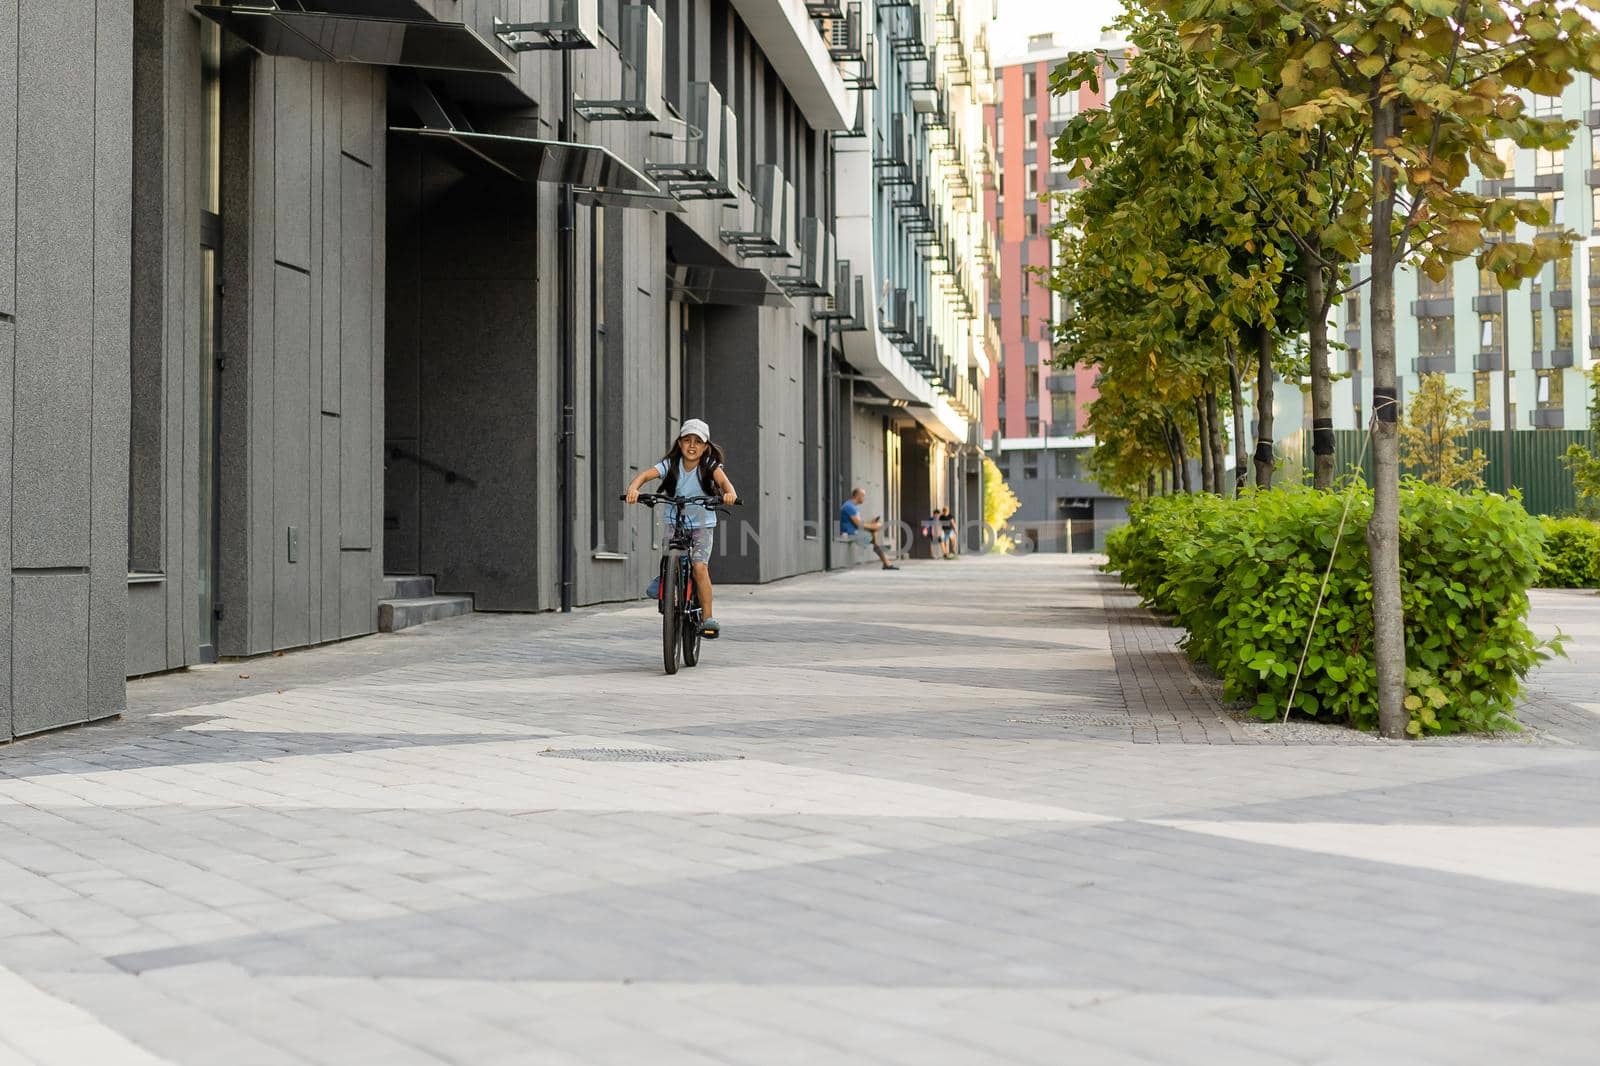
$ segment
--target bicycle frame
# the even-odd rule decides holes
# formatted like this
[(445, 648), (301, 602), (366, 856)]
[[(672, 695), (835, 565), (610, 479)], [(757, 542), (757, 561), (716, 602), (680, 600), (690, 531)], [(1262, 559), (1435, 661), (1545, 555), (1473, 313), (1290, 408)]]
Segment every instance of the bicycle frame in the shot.
[[(702, 615), (692, 565), (693, 529), (674, 523), (661, 558), (657, 599), (659, 612), (663, 617), (663, 660), (667, 674), (677, 673), (680, 652), (684, 665), (692, 667), (698, 664), (700, 652)], [(685, 507), (698, 505), (713, 511), (726, 509), (722, 497), (701, 495), (679, 496), (639, 493), (636, 500), (653, 509), (657, 504), (667, 504), (678, 508), (680, 515)]]

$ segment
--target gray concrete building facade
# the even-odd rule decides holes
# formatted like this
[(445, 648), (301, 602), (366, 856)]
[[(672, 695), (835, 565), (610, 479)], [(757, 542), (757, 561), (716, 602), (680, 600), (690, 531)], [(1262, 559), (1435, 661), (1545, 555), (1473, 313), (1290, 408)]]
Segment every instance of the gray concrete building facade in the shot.
[[(0, 347), (11, 368), (0, 376), (0, 547), (9, 582), (0, 604), (0, 740), (117, 714), (127, 677), (373, 633), (390, 575), (425, 575), (437, 590), (491, 611), (555, 610), (636, 597), (655, 569), (660, 536), (652, 514), (616, 498), (634, 472), (661, 457), (683, 417), (707, 418), (745, 503), (725, 533), (714, 568), (719, 581), (762, 582), (853, 561), (829, 532), (850, 483), (899, 493), (901, 444), (928, 445), (862, 389), (842, 338), (869, 327), (857, 277), (839, 258), (834, 137), (848, 133), (870, 84), (841, 7), (752, 0), (289, 0), (206, 4), (183, 0), (0, 0), (0, 243)], [(970, 439), (966, 424), (942, 407), (948, 438)]]

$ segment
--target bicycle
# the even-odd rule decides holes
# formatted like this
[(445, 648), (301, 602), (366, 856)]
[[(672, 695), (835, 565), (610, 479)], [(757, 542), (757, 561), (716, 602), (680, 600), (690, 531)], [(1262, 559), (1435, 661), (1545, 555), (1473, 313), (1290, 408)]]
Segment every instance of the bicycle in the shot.
[[(694, 668), (699, 662), (702, 636), (700, 627), (703, 617), (692, 575), (690, 550), (692, 546), (691, 529), (676, 526), (663, 551), (657, 597), (658, 609), (663, 618), (663, 655), (666, 674), (678, 672), (680, 654), (683, 665)], [(699, 495), (689, 496), (672, 496), (656, 493), (638, 493), (637, 501), (651, 508), (663, 503), (681, 508), (698, 505), (712, 511), (725, 510), (727, 506), (720, 496)]]

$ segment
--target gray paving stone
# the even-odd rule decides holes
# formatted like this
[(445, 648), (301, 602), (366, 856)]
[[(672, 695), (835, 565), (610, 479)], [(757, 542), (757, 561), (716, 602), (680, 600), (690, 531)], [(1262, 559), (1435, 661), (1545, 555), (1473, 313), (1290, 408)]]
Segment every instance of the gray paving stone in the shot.
[[(908, 565), (891, 591), (862, 572), (729, 591), (728, 634), (693, 672), (662, 677), (648, 607), (533, 617), (479, 616), (315, 650), (134, 682), (124, 720), (0, 748), (0, 972), (170, 1063), (917, 1063), (1056, 1063), (1587, 1062), (1600, 1018), (1600, 717), (1584, 706), (1600, 688), (1600, 600), (1535, 594), (1535, 626), (1575, 633), (1572, 655), (1531, 679), (1528, 735), (1507, 743), (1390, 744), (1328, 728), (1281, 730), (1242, 721), (1175, 646), (1176, 635), (1080, 556)], [(717, 762), (616, 764), (540, 757), (549, 748), (657, 748), (718, 755)], [(0, 1017), (0, 1064), (22, 1036), (17, 1017)]]

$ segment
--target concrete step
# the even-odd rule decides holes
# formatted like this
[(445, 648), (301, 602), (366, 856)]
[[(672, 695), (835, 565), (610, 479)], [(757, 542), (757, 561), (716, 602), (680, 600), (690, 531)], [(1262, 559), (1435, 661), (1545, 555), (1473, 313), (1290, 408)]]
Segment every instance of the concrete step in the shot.
[(392, 632), (426, 623), (473, 613), (473, 599), (468, 596), (454, 596), (432, 595), (431, 596), (387, 599), (379, 602), (378, 617), (378, 627), (381, 632)]
[(430, 576), (398, 575), (385, 575), (385, 599), (414, 599), (430, 597), (435, 594), (434, 579)]

